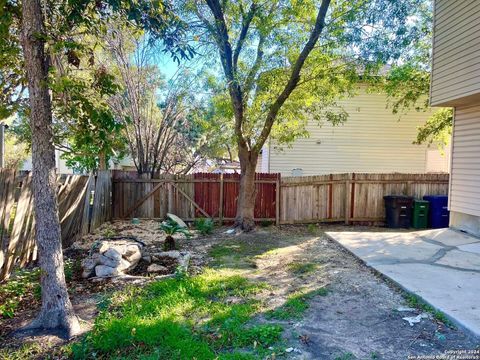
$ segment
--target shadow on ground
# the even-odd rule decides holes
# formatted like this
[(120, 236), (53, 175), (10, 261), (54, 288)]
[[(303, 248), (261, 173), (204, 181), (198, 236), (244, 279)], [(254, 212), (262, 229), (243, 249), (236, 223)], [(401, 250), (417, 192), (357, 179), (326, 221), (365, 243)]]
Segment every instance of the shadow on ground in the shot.
[(81, 341), (63, 349), (61, 353), (80, 358), (91, 358), (95, 353), (98, 358), (149, 359), (271, 359), (275, 358), (298, 359), (402, 359), (412, 355), (432, 355), (455, 349), (474, 349), (478, 343), (462, 331), (451, 328), (430, 314), (412, 327), (402, 317), (419, 315), (423, 310), (419, 307), (406, 312), (397, 310), (408, 305), (403, 293), (387, 283), (326, 237), (324, 231), (352, 229), (338, 226), (314, 227), (259, 228), (254, 234), (227, 235), (224, 228), (216, 230), (212, 235), (178, 242), (181, 247), (193, 251), (192, 270), (194, 275), (151, 284), (144, 288), (132, 287), (111, 296), (101, 304), (101, 312), (92, 331)]

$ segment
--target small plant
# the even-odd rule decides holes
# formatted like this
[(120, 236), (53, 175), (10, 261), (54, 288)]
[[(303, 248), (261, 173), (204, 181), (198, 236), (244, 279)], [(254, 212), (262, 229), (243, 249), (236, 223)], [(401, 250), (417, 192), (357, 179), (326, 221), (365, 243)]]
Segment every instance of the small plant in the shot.
[(211, 234), (214, 228), (214, 223), (212, 219), (208, 218), (199, 218), (195, 220), (195, 229), (197, 229), (202, 235), (206, 235)]
[(314, 263), (309, 262), (305, 263), (297, 262), (292, 262), (287, 265), (288, 270), (295, 274), (299, 275), (302, 274), (306, 274), (314, 272), (317, 269), (318, 265)]
[(309, 224), (307, 227), (308, 232), (312, 234), (315, 234), (317, 231), (318, 227), (314, 224)]
[(264, 220), (260, 221), (261, 228), (262, 227), (268, 227), (274, 224), (273, 223), (273, 222), (269, 220)]
[(175, 239), (174, 241), (173, 235), (180, 233), (184, 234), (188, 239), (191, 235), (187, 228), (181, 226), (172, 220), (169, 220), (161, 223), (160, 228), (166, 235), (164, 243), (164, 251), (176, 250)]
[(102, 231), (102, 237), (107, 238), (113, 237), (113, 236), (117, 235), (114, 229), (110, 226), (106, 226)]
[(415, 308), (420, 309), (433, 315), (434, 318), (438, 321), (453, 329), (455, 328), (455, 325), (446, 317), (444, 313), (434, 308), (428, 304), (424, 302), (421, 298), (416, 295), (412, 294), (408, 294), (404, 296), (404, 297), (407, 302), (410, 306)]

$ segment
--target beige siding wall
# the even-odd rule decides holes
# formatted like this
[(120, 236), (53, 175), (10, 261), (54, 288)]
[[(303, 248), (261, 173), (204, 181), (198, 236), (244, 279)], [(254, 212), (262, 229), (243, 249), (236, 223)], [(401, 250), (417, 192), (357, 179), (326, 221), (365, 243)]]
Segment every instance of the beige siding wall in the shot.
[[(320, 127), (315, 123), (309, 124), (310, 137), (306, 139), (298, 139), (291, 148), (285, 148), (281, 151), (276, 150), (274, 144), (270, 147), (269, 172), (281, 172), (283, 176), (292, 176), (292, 170), (301, 169), (301, 175), (317, 175), (333, 173), (354, 172), (382, 173), (401, 172), (407, 173), (440, 172), (448, 172), (448, 160), (443, 161), (439, 160), (440, 155), (433, 155), (431, 151), (439, 153), (436, 149), (411, 144), (416, 137), (417, 127), (425, 122), (430, 113), (412, 111), (404, 115), (392, 114), (391, 108), (386, 108), (387, 102), (385, 95), (375, 94), (368, 94), (363, 91), (357, 96), (340, 101), (349, 114), (349, 118), (344, 125), (334, 126), (326, 122)], [(427, 150), (433, 162), (427, 166)]]
[(480, 216), (480, 102), (477, 106), (459, 107), (455, 109), (455, 119), (453, 135), (452, 160), (452, 167), (450, 183), (450, 210), (471, 215)]
[(453, 106), (465, 103), (465, 98), (480, 96), (480, 0), (435, 0), (435, 8), (433, 50), (431, 96), (431, 103), (435, 106)]

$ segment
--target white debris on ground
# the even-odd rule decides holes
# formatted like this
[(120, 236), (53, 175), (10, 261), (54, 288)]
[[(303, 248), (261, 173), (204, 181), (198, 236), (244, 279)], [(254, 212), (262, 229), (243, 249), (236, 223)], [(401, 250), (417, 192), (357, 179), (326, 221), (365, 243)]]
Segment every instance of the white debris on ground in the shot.
[(429, 314), (427, 313), (422, 313), (416, 316), (407, 317), (403, 317), (402, 319), (408, 322), (410, 326), (414, 326), (414, 324), (419, 323), (420, 323), (422, 319), (427, 319), (429, 318)]

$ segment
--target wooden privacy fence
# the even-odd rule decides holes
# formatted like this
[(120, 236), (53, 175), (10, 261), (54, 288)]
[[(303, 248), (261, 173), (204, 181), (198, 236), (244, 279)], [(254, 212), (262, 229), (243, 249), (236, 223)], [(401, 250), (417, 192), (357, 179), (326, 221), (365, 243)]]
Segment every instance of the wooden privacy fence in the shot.
[[(207, 217), (221, 222), (226, 221), (231, 222), (235, 218), (240, 178), (239, 174), (225, 174), (197, 173), (190, 175), (175, 175), (163, 174), (154, 179), (139, 178), (136, 172), (112, 170), (113, 186), (112, 190), (113, 218), (119, 219), (135, 217), (140, 218), (164, 218), (167, 213), (173, 213), (187, 221), (191, 221), (199, 217)], [(279, 204), (278, 200), (280, 183), (280, 175), (256, 173), (256, 192), (255, 218), (259, 221), (279, 221)]]
[[(58, 200), (63, 246), (69, 246), (80, 237), (94, 230), (111, 219), (137, 218), (164, 218), (169, 211), (188, 221), (201, 217), (208, 217), (221, 222), (232, 222), (235, 217), (240, 178), (238, 174), (220, 174), (200, 173), (189, 175), (161, 175), (154, 179), (139, 178), (136, 172), (112, 170), (99, 172), (96, 176), (67, 175), (59, 177)], [(280, 174), (256, 174), (256, 189), (255, 220), (273, 221), (277, 224), (313, 223), (324, 222), (363, 222), (376, 223), (384, 221), (384, 195), (408, 195), (420, 198), (425, 195), (448, 194), (448, 174), (349, 174), (280, 178)], [(14, 265), (24, 266), (37, 258), (34, 234), (33, 204), (30, 175), (23, 175), (7, 169), (0, 169), (0, 282), (8, 277)]]
[(312, 223), (321, 222), (344, 222), (348, 224), (352, 222), (385, 222), (385, 215), (383, 195), (406, 195), (421, 198), (425, 195), (446, 195), (448, 191), (449, 174), (376, 174), (350, 173), (315, 176), (293, 177), (284, 177), (281, 182), (280, 197), (280, 224)]
[[(0, 168), (0, 281), (8, 278), (14, 265), (24, 266), (30, 262), (36, 260), (37, 254), (34, 231), (35, 219), (34, 221), (31, 175), (20, 176), (12, 170)], [(64, 247), (68, 247), (79, 238), (93, 230), (106, 221), (110, 220), (111, 199), (110, 192), (111, 181), (110, 172), (99, 172), (98, 177), (74, 175), (59, 176), (58, 201), (58, 210), (61, 229), (62, 243)]]

